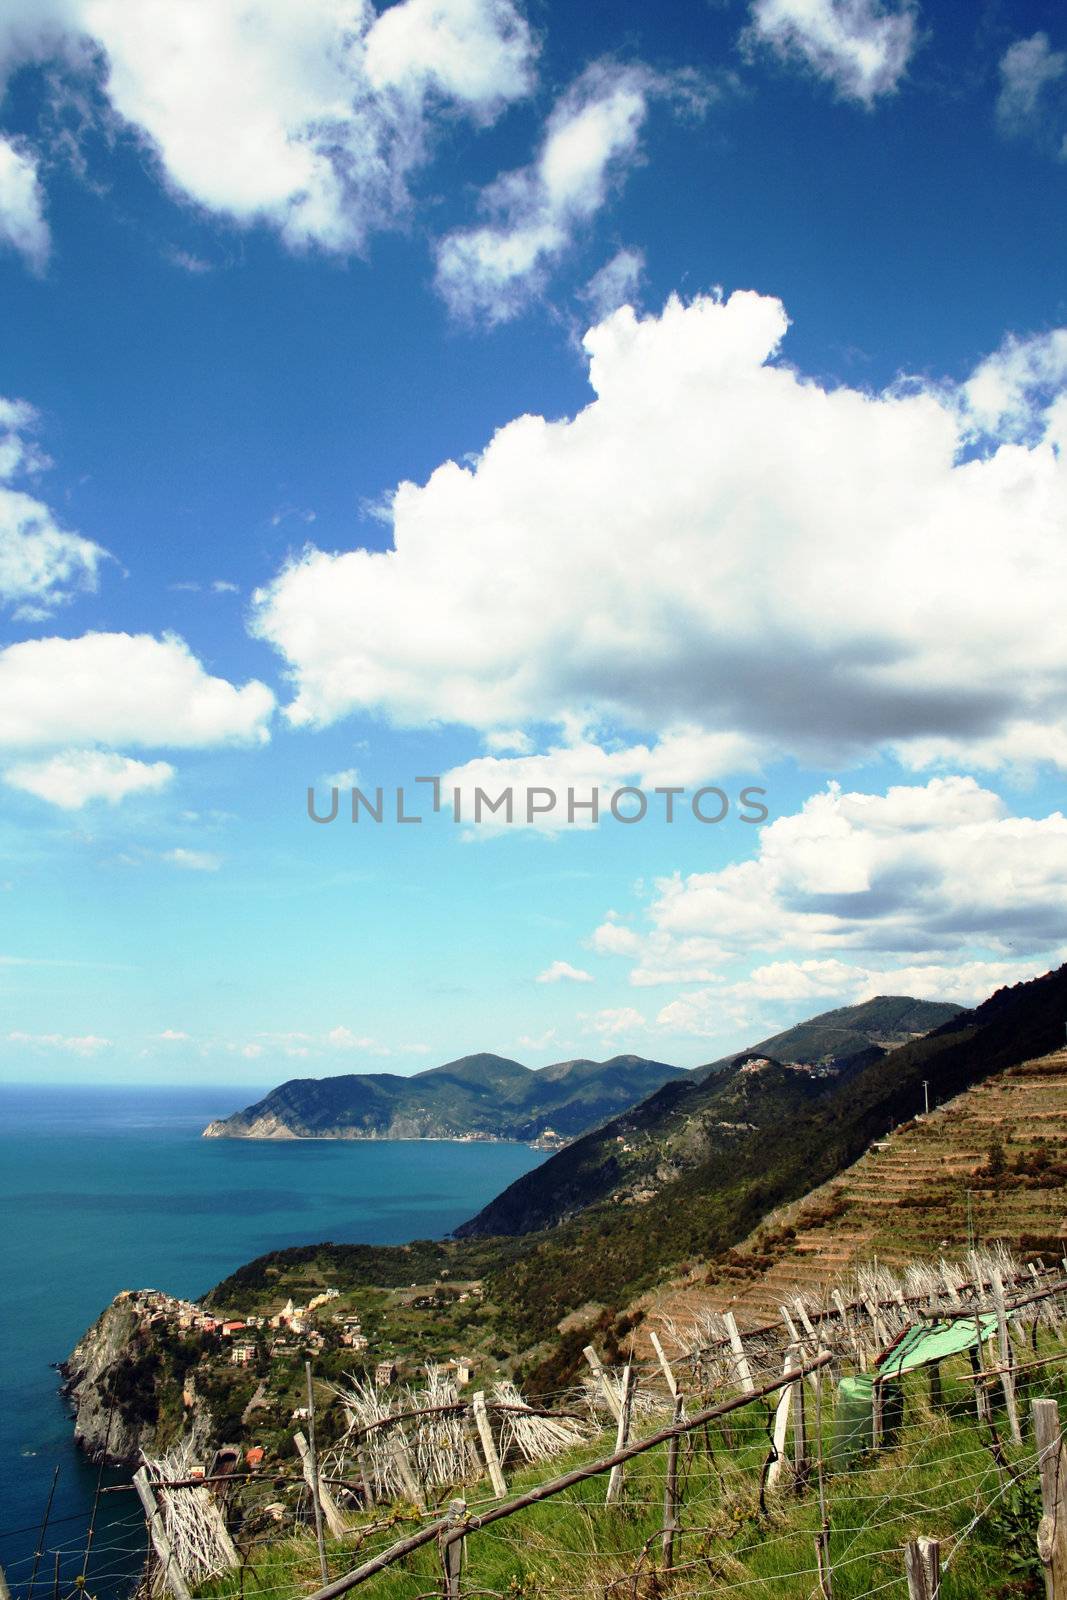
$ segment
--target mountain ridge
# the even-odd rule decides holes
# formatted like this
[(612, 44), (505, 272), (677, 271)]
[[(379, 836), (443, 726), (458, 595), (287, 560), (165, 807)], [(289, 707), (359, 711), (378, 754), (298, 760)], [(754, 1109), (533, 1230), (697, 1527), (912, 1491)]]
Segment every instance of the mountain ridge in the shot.
[(347, 1074), (326, 1079), (290, 1079), (247, 1108), (207, 1125), (203, 1137), (280, 1139), (297, 1138), (354, 1139), (453, 1138), (535, 1140), (550, 1133), (562, 1140), (572, 1138), (644, 1097), (667, 1081), (690, 1077), (685, 1069), (634, 1055), (619, 1055), (602, 1062), (579, 1058), (536, 1071), (510, 1058), (483, 1052), (444, 1063), (407, 1077), (394, 1074)]

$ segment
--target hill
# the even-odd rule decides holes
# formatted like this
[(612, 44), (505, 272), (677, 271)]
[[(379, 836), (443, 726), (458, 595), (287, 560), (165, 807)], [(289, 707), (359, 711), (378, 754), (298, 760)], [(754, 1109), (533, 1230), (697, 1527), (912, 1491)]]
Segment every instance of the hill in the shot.
[(279, 1086), (255, 1104), (205, 1128), (204, 1137), (270, 1139), (317, 1138), (346, 1139), (476, 1138), (534, 1140), (549, 1130), (561, 1139), (572, 1138), (638, 1101), (668, 1081), (690, 1078), (683, 1069), (629, 1054), (600, 1062), (577, 1058), (535, 1071), (510, 1058), (478, 1053), (405, 1077), (393, 1074), (351, 1074), (321, 1079), (294, 1079)]
[[(920, 1036), (960, 1015), (963, 1008), (948, 1003), (922, 1000), (904, 996), (877, 996), (868, 1001), (827, 1011), (749, 1047), (740, 1054), (764, 1056), (791, 1063), (830, 1068), (839, 1071), (862, 1065), (884, 1052)], [(694, 1076), (702, 1079), (722, 1072), (737, 1059), (737, 1052), (694, 1070)]]
[(873, 1142), (859, 1160), (802, 1198), (767, 1215), (744, 1241), (709, 1268), (702, 1268), (685, 1281), (659, 1288), (638, 1302), (642, 1315), (665, 1315), (684, 1321), (689, 1308), (713, 1306), (760, 1320), (770, 1318), (799, 1291), (820, 1298), (829, 1282), (842, 1282), (859, 1264), (875, 1259), (891, 1268), (934, 1253), (963, 1258), (970, 1244), (1001, 1241), (1022, 1257), (1037, 1254), (1059, 1261), (1067, 1246), (1067, 1051), (1059, 1050), (998, 1072)]

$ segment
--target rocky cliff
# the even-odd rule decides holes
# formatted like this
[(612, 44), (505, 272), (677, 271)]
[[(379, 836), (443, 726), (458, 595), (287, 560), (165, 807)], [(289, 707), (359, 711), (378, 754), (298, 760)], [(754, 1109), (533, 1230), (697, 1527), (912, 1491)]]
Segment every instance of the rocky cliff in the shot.
[(60, 1369), (64, 1378), (64, 1393), (75, 1415), (75, 1441), (94, 1462), (104, 1457), (112, 1465), (138, 1462), (142, 1450), (149, 1454), (166, 1449), (179, 1432), (189, 1438), (195, 1449), (207, 1444), (211, 1434), (211, 1417), (190, 1380), (185, 1382), (145, 1320), (144, 1295), (153, 1291), (122, 1291), (83, 1336)]

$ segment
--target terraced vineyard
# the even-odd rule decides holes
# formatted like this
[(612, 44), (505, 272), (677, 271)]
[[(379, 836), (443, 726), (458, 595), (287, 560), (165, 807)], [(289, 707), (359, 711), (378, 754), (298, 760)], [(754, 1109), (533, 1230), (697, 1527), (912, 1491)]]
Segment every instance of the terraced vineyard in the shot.
[(851, 1168), (800, 1201), (771, 1213), (741, 1246), (685, 1282), (641, 1298), (646, 1312), (682, 1318), (695, 1306), (731, 1307), (756, 1319), (770, 1314), (797, 1289), (818, 1294), (828, 1282), (842, 1280), (854, 1264), (877, 1257), (890, 1265), (944, 1253), (959, 1254), (971, 1242), (1003, 1240), (1022, 1255), (1062, 1256), (1067, 1242), (1067, 1051), (1059, 1051), (1001, 1072), (877, 1141)]

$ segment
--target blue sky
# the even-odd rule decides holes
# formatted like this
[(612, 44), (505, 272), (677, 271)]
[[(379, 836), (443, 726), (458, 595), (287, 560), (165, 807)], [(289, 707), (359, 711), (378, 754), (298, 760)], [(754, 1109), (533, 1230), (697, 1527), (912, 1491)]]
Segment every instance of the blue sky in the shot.
[[(1067, 27), (1060, 6), (788, 0), (601, 8), (494, 0), (403, 0), (379, 12), (349, 0), (187, 0), (179, 7), (108, 0), (19, 1), (0, 21), (0, 1073), (8, 1077), (248, 1081), (349, 1070), (411, 1071), (480, 1048), (543, 1062), (629, 1050), (692, 1066), (811, 1013), (887, 990), (968, 1001), (1064, 960), (1067, 827), (1059, 811), (1067, 748), (1067, 669), (1062, 640), (1067, 358)], [(351, 785), (406, 793), (419, 825), (345, 821)], [(467, 821), (476, 786), (517, 796), (512, 827)], [(464, 821), (431, 814), (425, 774), (463, 792)], [(617, 823), (607, 801), (624, 784), (651, 797), (643, 822)], [(566, 823), (566, 789), (602, 796), (598, 828)], [(721, 824), (697, 822), (689, 799), (714, 784), (731, 803)], [(530, 785), (561, 795), (556, 814), (522, 825)], [(342, 815), (327, 827), (307, 819), (308, 784), (326, 806), (334, 779)], [(744, 787), (764, 789), (767, 822), (741, 820)], [(657, 786), (684, 790), (670, 825)]]

